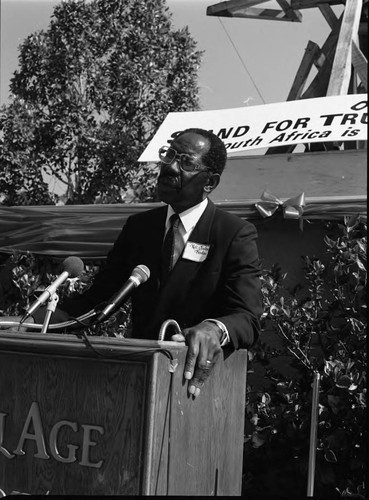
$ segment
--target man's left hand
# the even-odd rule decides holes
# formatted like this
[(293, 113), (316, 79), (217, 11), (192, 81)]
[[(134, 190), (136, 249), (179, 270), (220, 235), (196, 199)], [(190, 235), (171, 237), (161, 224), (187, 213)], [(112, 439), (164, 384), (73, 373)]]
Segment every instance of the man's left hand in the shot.
[(217, 325), (213, 323), (205, 321), (190, 328), (182, 330), (182, 333), (173, 335), (170, 340), (181, 342), (186, 342), (188, 346), (188, 350), (184, 370), (184, 378), (188, 380), (188, 392), (196, 398), (200, 393), (201, 389), (212, 370), (221, 352), (220, 340), (222, 335), (221, 331)]

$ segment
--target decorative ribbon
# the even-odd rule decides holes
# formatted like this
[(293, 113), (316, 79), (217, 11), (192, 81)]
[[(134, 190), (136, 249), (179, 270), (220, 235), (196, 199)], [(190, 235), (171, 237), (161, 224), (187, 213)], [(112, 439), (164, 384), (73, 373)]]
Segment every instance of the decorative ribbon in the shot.
[(262, 193), (260, 202), (255, 203), (255, 206), (258, 211), (264, 218), (272, 216), (280, 207), (282, 207), (283, 213), (284, 218), (289, 219), (298, 219), (302, 216), (303, 212), (303, 208), (305, 205), (305, 197), (303, 191), (300, 195), (290, 198), (283, 202), (278, 198), (268, 191), (266, 190)]

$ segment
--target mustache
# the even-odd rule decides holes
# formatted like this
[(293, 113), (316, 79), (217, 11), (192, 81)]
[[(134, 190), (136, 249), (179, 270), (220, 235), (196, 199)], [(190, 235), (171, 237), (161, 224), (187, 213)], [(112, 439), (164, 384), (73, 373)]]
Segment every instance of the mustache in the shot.
[(173, 189), (177, 192), (180, 192), (182, 188), (182, 180), (181, 176), (174, 173), (162, 172), (164, 173), (160, 173), (157, 179), (157, 183), (159, 190), (160, 188), (160, 183), (163, 182), (164, 184), (171, 185), (172, 189)]

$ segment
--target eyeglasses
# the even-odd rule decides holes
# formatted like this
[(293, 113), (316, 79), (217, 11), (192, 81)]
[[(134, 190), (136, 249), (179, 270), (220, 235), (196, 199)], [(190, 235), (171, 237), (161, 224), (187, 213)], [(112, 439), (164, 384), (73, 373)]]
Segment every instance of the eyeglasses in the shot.
[(188, 154), (184, 153), (179, 153), (173, 148), (166, 146), (164, 146), (159, 149), (159, 157), (160, 161), (166, 164), (170, 164), (177, 160), (179, 165), (180, 169), (187, 172), (191, 172), (203, 169), (203, 165), (199, 163), (200, 162)]

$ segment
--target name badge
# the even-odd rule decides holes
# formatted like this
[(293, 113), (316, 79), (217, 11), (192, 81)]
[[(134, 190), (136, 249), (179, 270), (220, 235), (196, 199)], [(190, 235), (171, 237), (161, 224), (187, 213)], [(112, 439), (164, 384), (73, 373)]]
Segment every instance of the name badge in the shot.
[(183, 251), (182, 258), (193, 261), (198, 262), (202, 262), (206, 260), (210, 247), (210, 245), (194, 243), (195, 242), (188, 241)]

